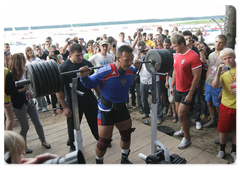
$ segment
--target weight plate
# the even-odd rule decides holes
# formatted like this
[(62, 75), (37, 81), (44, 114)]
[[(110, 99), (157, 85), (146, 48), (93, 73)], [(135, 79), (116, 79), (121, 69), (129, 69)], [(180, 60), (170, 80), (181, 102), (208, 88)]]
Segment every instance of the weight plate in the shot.
[(58, 82), (59, 78), (58, 73), (55, 67), (56, 62), (52, 60), (49, 60), (47, 61), (48, 63), (51, 67), (54, 78), (54, 85), (55, 89), (54, 87), (54, 93), (59, 92), (58, 90), (59, 88), (59, 80)]
[(34, 85), (38, 88), (39, 94), (35, 97), (38, 97), (43, 96), (44, 90), (43, 83), (42, 74), (38, 67), (36, 63), (34, 63), (30, 65), (32, 66), (32, 67), (36, 76), (36, 78), (38, 85)]
[(51, 68), (50, 67), (46, 61), (45, 61), (43, 62), (42, 62), (45, 67), (45, 72), (46, 70), (49, 79), (49, 83), (48, 94), (52, 94), (52, 93), (54, 90), (54, 79)]
[(158, 52), (162, 62), (161, 65), (161, 66), (158, 70), (158, 72), (165, 73), (171, 70), (173, 66), (173, 56), (171, 52), (169, 50), (165, 49), (156, 49), (157, 53)]
[(62, 78), (60, 70), (58, 64), (56, 62), (52, 62), (53, 66), (54, 65), (57, 75), (58, 84), (57, 82), (58, 86), (58, 87), (56, 92), (60, 92), (62, 89)]
[(149, 155), (146, 159), (146, 164), (157, 164), (158, 162), (158, 158), (154, 155)]
[(51, 84), (52, 90), (50, 94), (54, 94), (56, 90), (57, 84), (56, 86), (57, 80), (57, 76), (55, 72), (53, 67), (52, 66), (50, 61), (48, 60), (49, 61), (45, 61), (45, 64), (48, 68), (48, 72), (50, 76), (52, 81)]
[[(145, 61), (151, 61), (154, 63), (145, 63), (146, 68), (148, 71), (148, 72), (152, 73), (154, 71), (158, 71), (158, 69), (161, 65), (162, 61), (160, 55), (159, 57), (159, 53), (155, 50), (151, 49), (153, 50), (148, 51), (145, 57)], [(159, 64), (158, 65), (158, 68), (155, 68), (155, 63)]]
[(34, 85), (37, 85), (36, 80), (35, 73), (34, 75), (33, 70), (30, 64), (26, 64), (25, 69), (25, 78), (27, 79), (31, 79), (31, 83), (28, 85), (29, 91), (34, 98), (36, 97), (37, 94), (38, 96), (36, 86)]
[(46, 68), (45, 69), (45, 64), (44, 66), (43, 61), (38, 63), (38, 67), (41, 71), (41, 73), (43, 77), (42, 76), (43, 82), (44, 91), (43, 95), (44, 97), (47, 93), (48, 95), (50, 91), (50, 83)]
[(174, 131), (174, 130), (167, 126), (158, 126), (157, 129), (162, 132), (171, 136), (173, 135)]

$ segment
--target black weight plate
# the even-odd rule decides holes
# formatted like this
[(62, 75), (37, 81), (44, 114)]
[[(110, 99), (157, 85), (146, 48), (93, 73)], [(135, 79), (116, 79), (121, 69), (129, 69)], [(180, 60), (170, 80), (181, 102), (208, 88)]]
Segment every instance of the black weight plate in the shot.
[(54, 90), (54, 79), (51, 68), (50, 69), (50, 65), (48, 65), (48, 64), (45, 60), (43, 63), (44, 67), (45, 66), (47, 74), (48, 74), (49, 80), (48, 94), (52, 94), (52, 93)]
[[(146, 55), (145, 57), (145, 61), (150, 61), (150, 60), (154, 62), (154, 63), (145, 63), (146, 69), (149, 71), (147, 72), (153, 73), (151, 72), (155, 70), (155, 64), (155, 63), (159, 63), (158, 64), (159, 69), (160, 68), (162, 63), (161, 57), (160, 57), (158, 52), (157, 51), (152, 49), (153, 50), (149, 50)], [(156, 70), (157, 72), (158, 70), (158, 69)]]
[(156, 52), (158, 52), (161, 59), (161, 66), (158, 70), (158, 72), (165, 73), (171, 70), (173, 66), (173, 56), (171, 52), (169, 50), (165, 49), (156, 49)]
[(158, 126), (157, 129), (162, 132), (171, 136), (173, 135), (174, 131), (174, 130), (167, 126)]
[(151, 155), (147, 156), (146, 160), (146, 164), (157, 164), (158, 162), (158, 158), (154, 155)]
[(43, 96), (44, 89), (43, 84), (42, 76), (41, 72), (38, 67), (36, 63), (34, 63), (30, 65), (32, 66), (32, 67), (36, 76), (36, 78), (38, 85), (37, 86), (35, 85), (38, 89), (39, 91), (39, 95), (37, 97)]
[(62, 89), (62, 77), (60, 71), (56, 62), (52, 60), (50, 60), (49, 64), (52, 66), (50, 67), (54, 69), (54, 72), (56, 76), (56, 80), (55, 83), (56, 81), (56, 86), (55, 93), (58, 92), (60, 92)]
[(56, 61), (54, 61), (49, 60), (44, 62), (46, 62), (46, 64), (48, 64), (51, 70), (52, 77), (54, 81), (53, 86), (52, 84), (53, 90), (51, 93), (52, 94), (56, 93), (58, 87), (57, 83), (58, 83), (57, 77), (57, 73), (55, 72), (55, 68), (53, 64), (51, 63)]
[(35, 63), (35, 65), (38, 69), (40, 73), (39, 76), (41, 77), (42, 83), (41, 81), (42, 85), (42, 88), (40, 87), (42, 91), (41, 96), (44, 96), (46, 93), (47, 87), (47, 83), (46, 82), (44, 73), (42, 68), (40, 64), (41, 62), (37, 63)]
[(28, 85), (29, 91), (34, 98), (38, 95), (37, 92), (36, 86), (34, 85), (38, 84), (36, 82), (36, 78), (34, 72), (33, 74), (33, 70), (31, 66), (29, 65), (31, 64), (26, 64), (25, 69), (25, 77), (26, 79), (30, 79), (31, 81), (32, 82)]
[(49, 94), (49, 84), (50, 86), (49, 82), (48, 73), (47, 75), (46, 69), (43, 63), (43, 61), (38, 63), (38, 67), (41, 71), (43, 81), (43, 85), (44, 89), (43, 96), (46, 96), (44, 95)]
[(57, 73), (57, 77), (58, 83), (57, 82), (58, 86), (57, 91), (55, 92), (60, 92), (62, 89), (62, 78), (61, 73), (59, 67), (56, 62), (52, 62), (53, 66), (54, 65), (56, 73)]

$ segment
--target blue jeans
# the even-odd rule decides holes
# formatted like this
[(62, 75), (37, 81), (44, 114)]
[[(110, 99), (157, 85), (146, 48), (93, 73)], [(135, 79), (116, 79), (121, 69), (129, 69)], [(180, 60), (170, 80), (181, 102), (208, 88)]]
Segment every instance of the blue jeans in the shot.
[[(142, 107), (143, 112), (145, 115), (149, 115), (150, 111), (149, 105), (148, 102), (148, 98), (149, 90), (151, 90), (152, 95), (154, 92), (153, 87), (152, 85), (144, 84), (140, 82), (140, 91)], [(156, 91), (157, 89), (156, 94), (157, 111), (157, 116), (158, 120), (162, 120), (163, 118), (163, 105), (161, 100), (161, 96), (160, 81), (158, 81), (156, 85), (157, 86)]]

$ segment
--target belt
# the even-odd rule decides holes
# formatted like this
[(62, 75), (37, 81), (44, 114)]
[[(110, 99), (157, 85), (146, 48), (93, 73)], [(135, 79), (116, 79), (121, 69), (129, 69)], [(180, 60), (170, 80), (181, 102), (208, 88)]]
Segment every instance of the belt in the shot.
[(119, 110), (125, 107), (126, 107), (125, 102), (123, 103), (114, 103), (107, 100), (102, 97), (101, 99), (101, 103), (105, 106), (115, 110)]

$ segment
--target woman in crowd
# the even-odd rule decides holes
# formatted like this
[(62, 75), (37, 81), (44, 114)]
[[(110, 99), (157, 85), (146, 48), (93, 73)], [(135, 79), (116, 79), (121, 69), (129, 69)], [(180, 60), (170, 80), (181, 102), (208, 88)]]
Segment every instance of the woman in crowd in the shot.
[(25, 58), (23, 53), (17, 53), (12, 56), (10, 61), (9, 64), (9, 71), (6, 77), (5, 87), (5, 91), (7, 95), (11, 95), (11, 99), (13, 107), (13, 110), (18, 119), (21, 126), (21, 129), (20, 134), (24, 137), (26, 144), (26, 152), (27, 154), (32, 153), (32, 150), (27, 147), (27, 133), (29, 129), (29, 126), (27, 114), (28, 114), (35, 127), (35, 129), (37, 133), (42, 145), (48, 149), (52, 147), (46, 142), (44, 133), (43, 128), (38, 116), (37, 110), (35, 104), (35, 103), (32, 98), (31, 100), (29, 97), (28, 87), (26, 86), (15, 87), (15, 81), (24, 80), (25, 78), (23, 74), (24, 74), (24, 70), (26, 62)]
[[(14, 122), (15, 115), (13, 110), (11, 101), (11, 97), (4, 92), (4, 112), (6, 116), (5, 129), (8, 130), (13, 130)], [(8, 73), (8, 70), (5, 66), (4, 68), (4, 90), (5, 88), (5, 83), (6, 77)]]

